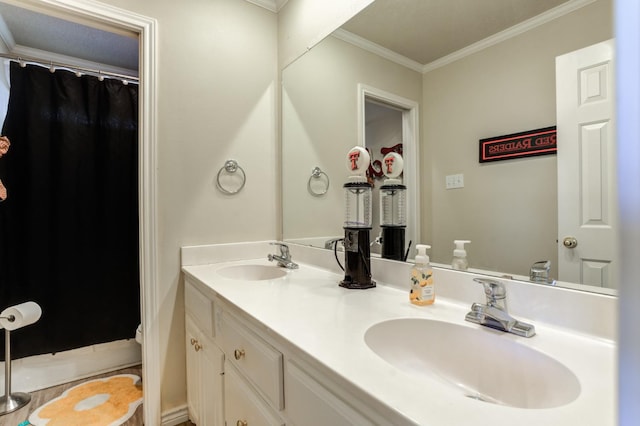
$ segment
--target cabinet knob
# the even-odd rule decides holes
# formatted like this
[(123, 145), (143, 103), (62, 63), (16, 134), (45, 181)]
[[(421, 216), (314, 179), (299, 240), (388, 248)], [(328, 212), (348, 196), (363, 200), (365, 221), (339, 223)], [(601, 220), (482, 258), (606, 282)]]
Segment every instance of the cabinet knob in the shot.
[(190, 341), (190, 342), (192, 346), (198, 341), (194, 338), (191, 338)]
[(234, 350), (234, 358), (237, 360), (239, 360), (245, 356), (245, 352), (244, 349), (238, 349)]
[(236, 425), (237, 426), (248, 426), (248, 422), (245, 420), (237, 420)]
[(200, 351), (202, 349), (202, 345), (200, 344), (196, 341), (195, 345), (194, 346), (196, 352)]

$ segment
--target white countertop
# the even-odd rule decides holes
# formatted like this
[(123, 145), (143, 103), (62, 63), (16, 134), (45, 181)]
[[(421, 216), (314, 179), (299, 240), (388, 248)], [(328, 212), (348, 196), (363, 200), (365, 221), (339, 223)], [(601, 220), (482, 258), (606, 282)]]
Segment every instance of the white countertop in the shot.
[(239, 264), (269, 264), (265, 257), (230, 262), (184, 265), (183, 272), (266, 326), (290, 344), (298, 348), (361, 390), (402, 415), (408, 424), (431, 425), (557, 425), (606, 426), (615, 424), (616, 389), (615, 370), (616, 348), (612, 341), (538, 323), (534, 317), (525, 319), (536, 326), (537, 335), (529, 339), (501, 332), (501, 337), (535, 349), (552, 357), (574, 372), (581, 384), (581, 396), (567, 405), (549, 409), (524, 409), (492, 404), (464, 397), (458, 389), (424, 377), (415, 377), (401, 371), (375, 354), (365, 343), (364, 334), (370, 326), (388, 319), (416, 317), (450, 322), (494, 334), (498, 332), (463, 320), (469, 307), (466, 303), (438, 296), (438, 285), (447, 285), (436, 281), (436, 301), (434, 305), (421, 307), (409, 304), (407, 292), (380, 282), (376, 288), (365, 290), (348, 290), (337, 286), (343, 276), (308, 264), (300, 264), (300, 269), (287, 271), (286, 277), (267, 281), (243, 281), (227, 279), (216, 272), (219, 268)]

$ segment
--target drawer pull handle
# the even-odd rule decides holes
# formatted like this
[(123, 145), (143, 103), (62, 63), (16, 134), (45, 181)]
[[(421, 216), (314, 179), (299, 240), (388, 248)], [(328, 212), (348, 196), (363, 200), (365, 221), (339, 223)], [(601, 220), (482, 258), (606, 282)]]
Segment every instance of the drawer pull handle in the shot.
[(245, 420), (239, 420), (236, 422), (236, 426), (248, 426), (248, 422)]
[(200, 351), (202, 349), (202, 345), (200, 344), (196, 341), (194, 347), (196, 352)]
[(237, 360), (239, 360), (245, 356), (245, 352), (244, 349), (238, 349), (234, 350), (234, 358)]

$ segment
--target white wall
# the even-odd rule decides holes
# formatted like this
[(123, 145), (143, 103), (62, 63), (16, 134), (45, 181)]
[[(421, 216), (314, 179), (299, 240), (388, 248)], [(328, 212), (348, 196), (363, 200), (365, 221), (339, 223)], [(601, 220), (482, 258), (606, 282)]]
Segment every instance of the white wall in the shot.
[[(158, 19), (158, 107), (159, 279), (157, 283), (162, 376), (162, 411), (166, 412), (186, 404), (183, 287), (180, 271), (180, 246), (278, 238), (278, 213), (277, 144), (276, 140), (278, 75), (277, 58), (277, 19), (274, 13), (242, 0), (191, 0), (179, 2), (148, 0), (104, 0), (109, 4)], [(246, 188), (235, 196), (225, 196), (215, 188), (216, 173), (228, 158), (236, 159), (247, 174)]]
[[(424, 75), (422, 175), (423, 198), (422, 203), (422, 240), (432, 244), (432, 261), (450, 264), (454, 239), (468, 239), (473, 242), (467, 247), (471, 267), (527, 275), (531, 264), (536, 261), (557, 258), (557, 210), (556, 159), (555, 155), (480, 164), (478, 160), (479, 139), (555, 125), (555, 57), (560, 55), (613, 37), (611, 0), (600, 0), (595, 3), (506, 41)], [(445, 175), (464, 173), (465, 188), (445, 191)]]
[(364, 8), (375, 0), (289, 0), (278, 13), (278, 52), (280, 69), (284, 68)]
[[(328, 37), (283, 71), (283, 125), (282, 132), (283, 176), (283, 220), (285, 224), (284, 239), (320, 236), (342, 235), (344, 195), (342, 186), (348, 177), (346, 155), (349, 149), (358, 144), (358, 84), (362, 83), (419, 103), (422, 90), (422, 78), (420, 74), (333, 37)], [(327, 194), (321, 197), (314, 197), (307, 191), (307, 181), (314, 166), (320, 166), (330, 177), (331, 185)]]

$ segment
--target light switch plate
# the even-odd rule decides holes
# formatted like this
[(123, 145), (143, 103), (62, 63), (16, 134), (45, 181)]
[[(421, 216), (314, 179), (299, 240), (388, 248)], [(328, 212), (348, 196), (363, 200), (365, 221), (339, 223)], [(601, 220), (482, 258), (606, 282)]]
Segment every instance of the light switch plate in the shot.
[(450, 189), (463, 188), (464, 186), (464, 178), (463, 174), (456, 174), (452, 175), (447, 175), (446, 178), (445, 187), (446, 189)]

